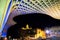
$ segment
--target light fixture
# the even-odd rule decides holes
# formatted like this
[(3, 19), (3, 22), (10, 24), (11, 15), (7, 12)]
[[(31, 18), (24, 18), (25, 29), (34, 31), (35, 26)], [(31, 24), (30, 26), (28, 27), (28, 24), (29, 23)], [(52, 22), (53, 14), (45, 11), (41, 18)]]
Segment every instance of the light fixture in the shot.
[(44, 31), (48, 34), (51, 32), (48, 30)]

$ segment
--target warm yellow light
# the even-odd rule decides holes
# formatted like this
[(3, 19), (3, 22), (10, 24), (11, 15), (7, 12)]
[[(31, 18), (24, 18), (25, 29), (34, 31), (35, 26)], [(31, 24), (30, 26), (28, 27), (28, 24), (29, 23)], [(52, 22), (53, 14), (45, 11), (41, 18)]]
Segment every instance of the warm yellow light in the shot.
[(35, 39), (36, 39), (40, 37), (43, 39), (46, 39), (46, 35), (45, 32), (40, 29), (37, 29), (37, 34), (35, 34)]
[(4, 40), (7, 40), (7, 37), (5, 37)]
[(22, 27), (23, 30), (32, 29), (31, 27), (30, 29), (28, 24), (27, 23), (26, 28)]

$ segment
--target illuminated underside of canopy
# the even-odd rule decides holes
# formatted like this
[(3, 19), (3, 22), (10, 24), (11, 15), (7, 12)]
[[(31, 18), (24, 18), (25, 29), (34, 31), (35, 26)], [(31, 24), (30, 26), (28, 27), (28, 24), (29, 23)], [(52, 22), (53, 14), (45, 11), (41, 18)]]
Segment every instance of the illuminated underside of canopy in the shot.
[(13, 6), (13, 8), (16, 9), (21, 13), (23, 12), (28, 13), (33, 13), (31, 12), (35, 13), (33, 12), (41, 13), (41, 12), (45, 14), (49, 15), (54, 18), (59, 19), (60, 19), (60, 0), (13, 0), (13, 4), (12, 2)]

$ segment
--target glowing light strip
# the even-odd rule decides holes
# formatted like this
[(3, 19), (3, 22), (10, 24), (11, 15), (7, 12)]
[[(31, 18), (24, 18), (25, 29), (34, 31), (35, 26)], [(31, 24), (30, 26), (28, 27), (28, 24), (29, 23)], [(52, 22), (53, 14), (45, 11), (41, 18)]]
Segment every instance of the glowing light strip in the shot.
[[(4, 0), (6, 1), (3, 0), (1, 2), (3, 1), (4, 3), (3, 7), (1, 8), (3, 13), (1, 13), (1, 20), (0, 29), (0, 33), (2, 31), (3, 27), (2, 27), (5, 16), (7, 9), (9, 2), (9, 0)], [(8, 1), (8, 2), (7, 3), (7, 1)], [(1, 4), (1, 6), (2, 6), (2, 5)], [(3, 8), (5, 9), (2, 9)]]
[(2, 33), (1, 36), (4, 37), (6, 37), (6, 33), (4, 32), (4, 28), (5, 30), (9, 27), (5, 26), (5, 25), (9, 16), (10, 10), (10, 6), (11, 0), (8, 2), (8, 4), (7, 11), (5, 16), (4, 19), (2, 26), (2, 31), (1, 29)]

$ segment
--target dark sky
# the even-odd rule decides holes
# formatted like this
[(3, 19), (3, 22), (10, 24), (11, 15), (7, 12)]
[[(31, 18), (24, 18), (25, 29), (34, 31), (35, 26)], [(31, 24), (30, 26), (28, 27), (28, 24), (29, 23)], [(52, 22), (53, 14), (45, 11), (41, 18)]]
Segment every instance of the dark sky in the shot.
[(39, 14), (35, 13), (31, 14), (29, 14), (19, 15), (13, 18), (14, 21), (20, 26), (25, 26), (27, 24), (32, 27), (34, 28), (38, 27), (41, 28), (39, 27), (43, 28), (47, 27), (51, 26), (49, 27), (54, 26), (60, 26), (60, 20), (55, 19), (49, 16), (44, 14), (40, 14), (39, 12)]

